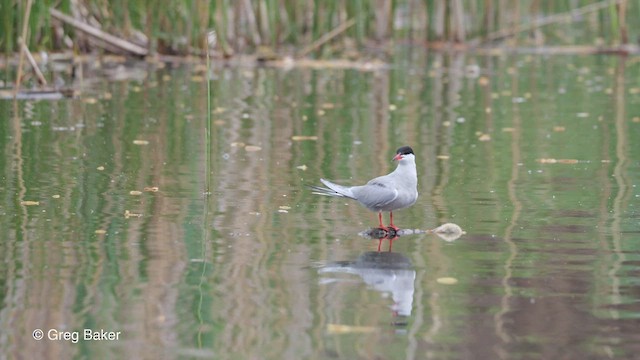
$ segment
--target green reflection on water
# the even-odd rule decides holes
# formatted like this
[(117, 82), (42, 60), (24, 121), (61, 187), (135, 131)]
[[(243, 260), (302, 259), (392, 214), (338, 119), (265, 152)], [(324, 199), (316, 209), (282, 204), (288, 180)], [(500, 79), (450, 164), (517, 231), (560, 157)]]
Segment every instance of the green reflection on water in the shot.
[[(17, 356), (26, 350), (68, 357), (164, 355), (233, 358), (418, 357), (462, 357), (471, 352), (485, 358), (526, 356), (531, 353), (603, 356), (614, 344), (638, 341), (632, 322), (640, 315), (635, 291), (639, 257), (636, 208), (639, 150), (634, 141), (639, 134), (638, 66), (616, 57), (477, 56), (408, 54), (387, 68), (368, 71), (349, 69), (216, 68), (211, 83), (212, 128), (210, 222), (202, 227), (206, 170), (206, 85), (189, 67), (147, 72), (144, 81), (98, 82), (79, 98), (57, 101), (0, 101), (3, 182), (0, 223), (6, 234), (0, 248), (5, 260), (0, 263), (0, 325), (9, 330), (0, 347)], [(375, 215), (354, 203), (313, 196), (304, 186), (324, 177), (355, 185), (393, 169), (392, 151), (408, 143), (417, 151), (420, 197), (416, 206), (396, 213), (401, 227), (430, 229), (445, 222), (459, 223), (468, 234), (450, 244), (427, 234), (398, 238), (392, 249), (410, 259), (414, 272), (412, 312), (402, 327), (394, 327), (393, 299), (358, 276), (345, 275), (338, 283), (323, 282), (317, 271), (329, 262), (354, 260), (378, 244), (356, 234), (376, 224)], [(123, 330), (123, 341), (71, 343), (33, 340), (29, 334), (36, 328)], [(459, 283), (448, 286), (437, 282), (440, 277), (455, 277)], [(622, 346), (618, 353), (629, 355), (633, 348)], [(39, 201), (39, 205), (22, 205), (24, 200)]]

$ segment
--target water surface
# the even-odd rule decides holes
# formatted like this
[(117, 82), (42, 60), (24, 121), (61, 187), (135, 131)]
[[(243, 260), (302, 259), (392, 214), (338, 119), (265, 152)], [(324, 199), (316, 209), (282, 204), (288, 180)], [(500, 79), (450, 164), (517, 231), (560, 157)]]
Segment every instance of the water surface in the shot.
[[(86, 81), (78, 98), (55, 101), (2, 101), (0, 219), (4, 237), (0, 244), (0, 347), (7, 358), (154, 358), (291, 359), (634, 358), (640, 351), (640, 240), (638, 224), (640, 107), (639, 68), (635, 58), (516, 55), (500, 57), (399, 52), (388, 66), (316, 69), (294, 68), (215, 67), (211, 74), (211, 136), (207, 142), (207, 77), (196, 66), (138, 67), (133, 78)], [(460, 225), (468, 233), (451, 242), (430, 234), (405, 235), (394, 241), (392, 249), (357, 234), (377, 224), (377, 216), (354, 202), (316, 196), (304, 187), (324, 177), (346, 184), (358, 184), (392, 170), (395, 148), (411, 144), (417, 155), (420, 197), (413, 207), (395, 212), (395, 224), (407, 229), (430, 229), (449, 221)], [(84, 329), (121, 332), (117, 340), (82, 340)], [(49, 339), (49, 330), (79, 332), (79, 341)], [(33, 340), (35, 329), (43, 329), (45, 339)]]

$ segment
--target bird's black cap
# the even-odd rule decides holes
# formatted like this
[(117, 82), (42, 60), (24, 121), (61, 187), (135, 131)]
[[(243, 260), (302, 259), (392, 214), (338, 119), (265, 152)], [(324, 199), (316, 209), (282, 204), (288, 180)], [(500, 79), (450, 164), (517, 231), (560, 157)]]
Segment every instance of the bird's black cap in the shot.
[(400, 147), (396, 152), (396, 154), (405, 155), (410, 154), (414, 154), (414, 153), (411, 147), (407, 146), (402, 146), (404, 147)]

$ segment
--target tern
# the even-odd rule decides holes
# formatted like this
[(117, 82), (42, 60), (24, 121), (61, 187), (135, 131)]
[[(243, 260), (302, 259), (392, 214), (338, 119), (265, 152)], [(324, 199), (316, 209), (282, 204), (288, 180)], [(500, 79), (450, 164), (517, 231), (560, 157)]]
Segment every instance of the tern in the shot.
[(389, 174), (372, 179), (364, 185), (350, 187), (337, 184), (325, 179), (319, 179), (327, 187), (310, 186), (314, 194), (336, 197), (341, 197), (356, 200), (370, 210), (378, 213), (379, 224), (381, 229), (385, 229), (382, 220), (382, 212), (387, 210), (390, 214), (390, 223), (389, 227), (395, 231), (400, 229), (393, 224), (393, 211), (409, 207), (415, 203), (418, 197), (417, 186), (417, 173), (414, 153), (411, 147), (403, 146), (397, 150), (393, 160), (398, 162), (397, 168)]

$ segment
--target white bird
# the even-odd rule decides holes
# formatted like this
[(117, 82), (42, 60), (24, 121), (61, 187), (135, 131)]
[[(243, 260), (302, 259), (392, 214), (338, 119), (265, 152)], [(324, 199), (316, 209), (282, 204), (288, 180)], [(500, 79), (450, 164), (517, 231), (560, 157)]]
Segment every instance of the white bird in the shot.
[(378, 213), (380, 228), (385, 229), (382, 222), (382, 212), (387, 210), (390, 214), (390, 223), (389, 227), (395, 231), (400, 230), (393, 223), (393, 215), (392, 211), (408, 207), (412, 205), (416, 202), (418, 196), (417, 187), (417, 173), (414, 153), (411, 147), (407, 146), (403, 146), (397, 150), (393, 160), (398, 162), (397, 168), (390, 174), (374, 178), (364, 185), (351, 187), (339, 185), (325, 179), (319, 179), (327, 187), (311, 186), (314, 194), (337, 197), (342, 197), (356, 200), (366, 207), (370, 210)]

